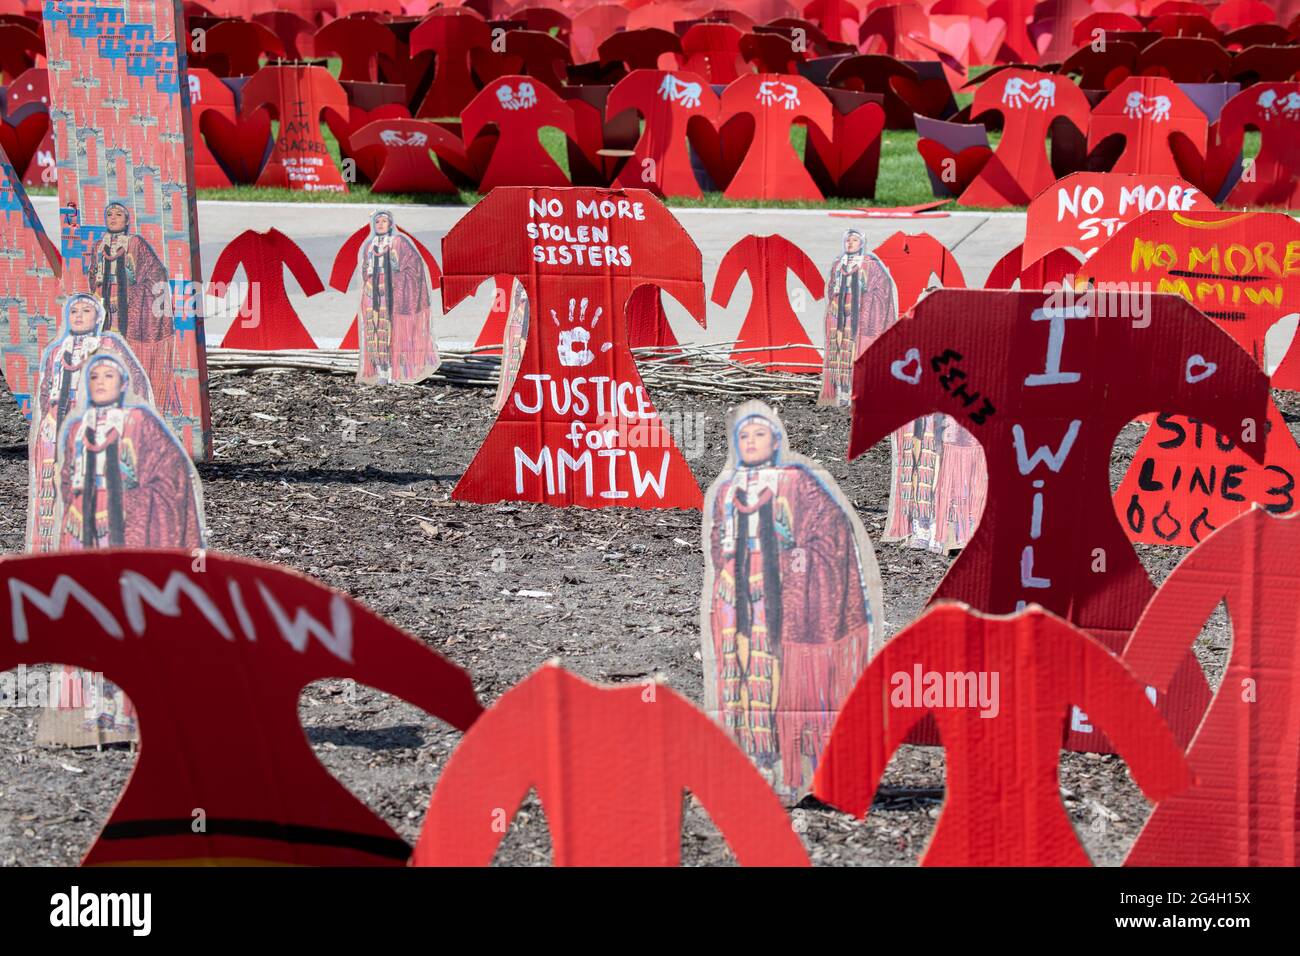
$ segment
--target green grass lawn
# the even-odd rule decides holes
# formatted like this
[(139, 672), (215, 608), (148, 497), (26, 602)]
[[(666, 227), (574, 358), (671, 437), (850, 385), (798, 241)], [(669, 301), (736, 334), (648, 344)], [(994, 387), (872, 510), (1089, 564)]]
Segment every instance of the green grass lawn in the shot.
[[(755, 208), (776, 207), (842, 209), (903, 206), (925, 203), (934, 200), (924, 163), (916, 149), (917, 135), (915, 131), (887, 130), (882, 134), (881, 154), (875, 199), (829, 197), (822, 201), (732, 200), (715, 191), (700, 198), (668, 198), (669, 207), (696, 208), (749, 207)], [(259, 188), (248, 185), (216, 190), (199, 189), (199, 198), (205, 200), (316, 202), (398, 205), (408, 204), (443, 205), (470, 205), (482, 198), (476, 191), (463, 190), (454, 195), (422, 193), (406, 194), (373, 194), (367, 184), (350, 184), (348, 193), (323, 193), (275, 188)], [(540, 136), (541, 142), (567, 175), (569, 171), (564, 134), (556, 128), (542, 128)], [(806, 132), (802, 125), (791, 128), (791, 142), (802, 160), (805, 150)], [(1261, 134), (1252, 131), (1245, 135), (1244, 154), (1248, 159), (1258, 154)], [(342, 160), (336, 140), (326, 127), (324, 131), (326, 144), (335, 163), (340, 166)], [(32, 187), (27, 190), (32, 195), (56, 195), (52, 187)], [(996, 146), (1000, 134), (992, 133), (989, 140)]]
[[(924, 163), (916, 148), (918, 134), (914, 131), (886, 130), (882, 135), (881, 152), (875, 199), (830, 197), (821, 201), (731, 200), (716, 192), (707, 193), (703, 198), (668, 198), (668, 206), (688, 208), (753, 207), (783, 207), (844, 209), (917, 205), (935, 200)], [(462, 190), (454, 195), (422, 193), (404, 194), (373, 194), (368, 184), (349, 184), (349, 193), (324, 193), (243, 185), (218, 190), (200, 189), (197, 197), (204, 200), (266, 201), (313, 203), (320, 202), (397, 205), (412, 204), (435, 205), (470, 205), (482, 198), (476, 191)], [(569, 169), (564, 132), (547, 126), (540, 131), (540, 141), (567, 176)], [(802, 160), (806, 146), (806, 129), (799, 124), (791, 127), (791, 143)], [(323, 126), (325, 143), (336, 166), (342, 168), (342, 158), (337, 141), (328, 128)], [(1249, 159), (1259, 153), (1260, 135), (1256, 132), (1247, 132), (1243, 154)], [(49, 187), (33, 187), (27, 191), (32, 195), (54, 195), (56, 190)], [(973, 92), (957, 92), (956, 97), (959, 107), (973, 100)], [(340, 71), (341, 60), (332, 57), (327, 66), (336, 77)], [(990, 133), (991, 143), (996, 147), (1000, 133)], [(273, 123), (273, 136), (278, 132), (278, 123)], [(977, 67), (972, 73), (982, 72), (987, 68)]]
[[(917, 134), (913, 131), (885, 131), (882, 137), (881, 158), (875, 199), (830, 197), (822, 201), (793, 202), (782, 200), (739, 201), (727, 199), (720, 193), (710, 193), (699, 199), (668, 198), (667, 205), (682, 207), (756, 207), (844, 208), (915, 205), (933, 200), (924, 164), (916, 148)], [(456, 205), (475, 203), (481, 196), (475, 191), (463, 190), (455, 195), (421, 193), (373, 195), (368, 184), (349, 184), (349, 193), (323, 193), (277, 188), (259, 188), (247, 184), (225, 189), (199, 189), (199, 198), (205, 200), (313, 202)], [(569, 171), (563, 131), (547, 127), (539, 132), (542, 144), (568, 176)], [(800, 125), (791, 128), (791, 143), (802, 160), (806, 147), (806, 130)], [(333, 161), (341, 168), (342, 160), (337, 140), (326, 127), (324, 137)], [(35, 188), (28, 191), (34, 195), (53, 195), (54, 189)]]

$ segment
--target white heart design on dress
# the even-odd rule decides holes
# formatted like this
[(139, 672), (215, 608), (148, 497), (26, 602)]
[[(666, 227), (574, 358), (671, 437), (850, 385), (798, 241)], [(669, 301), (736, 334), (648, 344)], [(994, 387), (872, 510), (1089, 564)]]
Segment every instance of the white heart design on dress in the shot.
[[(919, 349), (914, 347), (907, 351), (902, 359), (893, 361), (890, 367), (891, 375), (896, 378), (909, 384), (915, 385), (919, 383), (922, 373), (922, 369)], [(907, 369), (914, 364), (915, 368), (914, 374), (909, 374)]]
[(1187, 359), (1185, 375), (1186, 381), (1190, 384), (1197, 383), (1213, 375), (1217, 370), (1217, 363), (1209, 362), (1200, 354), (1194, 354)]

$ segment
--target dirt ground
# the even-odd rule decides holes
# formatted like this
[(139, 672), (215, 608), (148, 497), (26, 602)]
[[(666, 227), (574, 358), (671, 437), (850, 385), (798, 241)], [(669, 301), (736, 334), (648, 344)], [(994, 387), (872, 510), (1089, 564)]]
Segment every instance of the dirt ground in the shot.
[[(470, 505), (449, 501), (450, 492), (493, 422), (490, 389), (434, 386), (359, 388), (347, 377), (298, 372), (214, 373), (211, 382), (216, 458), (202, 470), (211, 548), (294, 567), (350, 594), (470, 671), (485, 705), (554, 657), (583, 677), (602, 682), (639, 681), (656, 673), (697, 704), (703, 698), (697, 615), (703, 571), (699, 512), (557, 509), (525, 504)], [(401, 700), (339, 683), (313, 684), (303, 695), (300, 710), (310, 743), (325, 766), (404, 837), (414, 842), (433, 786), (459, 735)], [(91, 842), (131, 769), (134, 756), (127, 748), (59, 750), (34, 747), (37, 710), (0, 707), (0, 864), (75, 864)], [(863, 822), (810, 802), (792, 811), (793, 825), (818, 865), (906, 865), (916, 862), (940, 812), (944, 773), (941, 749), (908, 746), (895, 755), (874, 810)], [(801, 399), (778, 405), (796, 449), (825, 463), (857, 509), (874, 541), (883, 576), (887, 627), (891, 636), (915, 618), (951, 560), (879, 541), (889, 498), (887, 442), (851, 464), (844, 461), (849, 419)], [(1118, 864), (1150, 811), (1118, 757), (1065, 753), (1061, 764), (1062, 799), (1084, 844), (1099, 864)], [(4, 395), (0, 423), (0, 551), (22, 551), (26, 505), (26, 427)], [(697, 480), (707, 488), (725, 460), (724, 401), (659, 389), (657, 407), (704, 423), (703, 441), (685, 442)], [(529, 865), (549, 862), (550, 840), (538, 803), (528, 798), (497, 856), (498, 864)], [(682, 856), (687, 864), (727, 864), (733, 858), (705, 812), (688, 797)], [(1230, 633), (1220, 610), (1198, 641), (1198, 653), (1215, 682), (1226, 659)], [(1144, 547), (1141, 557), (1158, 584), (1184, 552)], [(1142, 432), (1131, 424), (1115, 446), (1111, 482), (1117, 482)], [(1275, 393), (1291, 422), (1300, 404)]]

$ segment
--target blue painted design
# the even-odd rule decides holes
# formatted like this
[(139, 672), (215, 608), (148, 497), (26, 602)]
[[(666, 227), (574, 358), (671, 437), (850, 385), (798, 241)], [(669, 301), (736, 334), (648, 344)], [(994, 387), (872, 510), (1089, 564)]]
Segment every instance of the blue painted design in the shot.
[(180, 76), (177, 60), (177, 46), (174, 42), (164, 41), (157, 41), (152, 44), (151, 53), (157, 83), (157, 87), (159, 91), (168, 95), (173, 95), (181, 92), (180, 83)]
[(173, 326), (176, 331), (195, 331), (197, 327), (198, 299), (192, 290), (193, 283), (189, 280), (172, 278), (170, 282), (173, 307)]

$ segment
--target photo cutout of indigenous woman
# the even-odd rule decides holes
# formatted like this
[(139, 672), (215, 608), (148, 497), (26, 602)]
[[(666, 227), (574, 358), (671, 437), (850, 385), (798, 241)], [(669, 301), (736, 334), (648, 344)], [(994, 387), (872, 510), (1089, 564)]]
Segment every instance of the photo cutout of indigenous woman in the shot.
[(120, 547), (193, 549), (204, 547), (205, 537), (201, 482), (189, 456), (151, 405), (126, 401), (131, 394), (131, 372), (129, 366), (115, 355), (102, 353), (92, 357), (83, 370), (83, 412), (65, 423), (60, 440), (61, 549)]
[(68, 419), (80, 413), (84, 394), (83, 383), (85, 367), (98, 354), (114, 355), (128, 369), (132, 392), (128, 398), (134, 403), (151, 404), (152, 396), (147, 376), (126, 342), (113, 333), (103, 331), (105, 315), (102, 303), (91, 293), (74, 293), (63, 304), (62, 335), (46, 348), (38, 368), (36, 401), (33, 408), (29, 447), (29, 509), (26, 541), (28, 550), (40, 553), (58, 550), (60, 545), (61, 503), (58, 492), (58, 437)]
[(700, 613), (706, 711), (724, 727), (786, 804), (793, 805), (809, 792), (818, 761), (841, 705), (884, 636), (882, 587), (877, 559), (862, 522), (833, 479), (821, 466), (791, 451), (780, 416), (763, 403), (751, 400), (728, 414), (729, 454), (725, 467), (706, 495), (704, 525), (705, 577)]
[(358, 263), (362, 278), (359, 323), (360, 362), (357, 381), (368, 384), (413, 383), (421, 381), (435, 372), (440, 362), (431, 326), (431, 294), (427, 269), (416, 245), (398, 230), (391, 212), (381, 209), (371, 216), (371, 233), (360, 249)]
[(892, 466), (889, 511), (882, 542), (904, 542), (909, 547), (943, 554), (964, 548), (973, 534), (986, 503), (988, 480), (984, 452), (977, 439), (950, 416), (934, 413), (918, 419), (891, 435)]
[(877, 256), (865, 251), (863, 234), (858, 230), (850, 229), (844, 233), (841, 255), (833, 261), (826, 282), (825, 351), (819, 404), (849, 408), (852, 397), (853, 362), (872, 342), (898, 319), (897, 292), (888, 270)]
[(521, 363), (528, 332), (530, 314), (528, 297), (523, 284), (516, 279), (511, 279), (510, 299), (503, 337), (501, 369), (494, 409), (499, 412), (503, 407), (510, 393)]
[(170, 288), (166, 269), (156, 252), (144, 238), (131, 231), (131, 212), (123, 202), (111, 202), (105, 208), (105, 233), (96, 245), (89, 268), (90, 289), (101, 300), (105, 313), (104, 330), (120, 336), (129, 346), (147, 375), (157, 407), (165, 414), (173, 411), (174, 329)]

